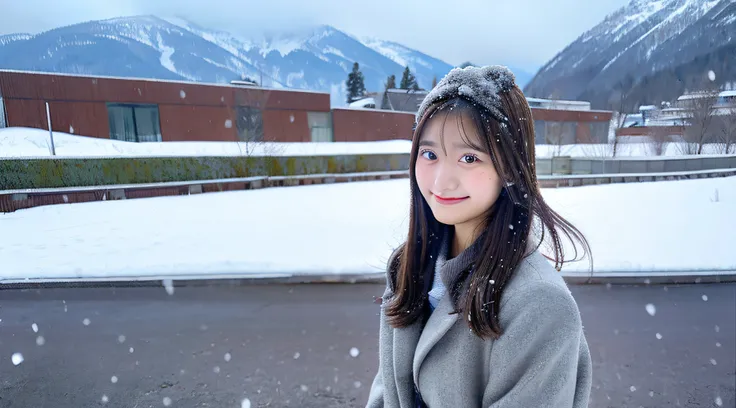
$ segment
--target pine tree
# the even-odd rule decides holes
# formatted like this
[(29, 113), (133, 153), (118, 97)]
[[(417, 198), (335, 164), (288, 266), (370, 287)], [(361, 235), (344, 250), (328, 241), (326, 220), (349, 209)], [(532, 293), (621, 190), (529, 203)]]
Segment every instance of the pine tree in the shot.
[(408, 65), (403, 72), (403, 73), (400, 85), (400, 89), (407, 89), (418, 90), (419, 88), (415, 76), (411, 72)]
[(390, 109), (388, 98), (388, 89), (396, 89), (396, 75), (389, 75), (385, 84), (384, 85), (384, 91), (380, 107), (380, 109)]
[(460, 65), (460, 68), (466, 68), (470, 66), (471, 66), (475, 67), (476, 65), (469, 61), (467, 61)]
[(437, 78), (436, 75), (433, 79), (432, 84), (432, 89), (436, 87), (437, 85)]
[(353, 65), (352, 72), (348, 76), (346, 83), (347, 91), (348, 89), (347, 103), (351, 103), (357, 100), (362, 98), (365, 94), (364, 76), (360, 70), (359, 65), (356, 61)]
[(387, 77), (387, 81), (385, 84), (385, 89), (395, 89), (396, 87), (396, 77), (395, 75), (391, 75)]

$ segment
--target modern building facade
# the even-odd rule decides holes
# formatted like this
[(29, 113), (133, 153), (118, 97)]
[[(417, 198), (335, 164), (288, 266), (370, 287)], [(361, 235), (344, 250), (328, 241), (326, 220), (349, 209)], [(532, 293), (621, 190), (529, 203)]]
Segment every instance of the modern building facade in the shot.
[[(384, 94), (368, 95), (374, 98), (359, 107), (331, 109), (329, 93), (261, 88), (239, 80), (229, 84), (209, 84), (192, 82), (91, 76), (0, 70), (0, 127), (26, 127), (48, 129), (47, 106), (52, 130), (94, 137), (135, 142), (180, 141), (245, 141), (326, 142), (411, 139), (415, 113), (427, 91), (390, 90)], [(548, 101), (529, 98), (535, 122), (537, 144), (558, 144), (603, 142), (607, 140), (611, 112), (590, 110), (590, 103), (574, 101)]]

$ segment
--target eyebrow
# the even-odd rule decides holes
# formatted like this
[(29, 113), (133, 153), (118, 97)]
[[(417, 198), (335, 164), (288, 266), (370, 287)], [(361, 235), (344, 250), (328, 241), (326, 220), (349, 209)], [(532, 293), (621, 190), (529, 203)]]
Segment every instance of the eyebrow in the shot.
[[(483, 149), (482, 149), (477, 146), (472, 146), (464, 143), (458, 142), (457, 142), (452, 145), (457, 149), (468, 149), (468, 148), (479, 152), (483, 152)], [(436, 142), (429, 140), (420, 140), (419, 145), (420, 147), (425, 146), (432, 147), (436, 147), (438, 146)]]

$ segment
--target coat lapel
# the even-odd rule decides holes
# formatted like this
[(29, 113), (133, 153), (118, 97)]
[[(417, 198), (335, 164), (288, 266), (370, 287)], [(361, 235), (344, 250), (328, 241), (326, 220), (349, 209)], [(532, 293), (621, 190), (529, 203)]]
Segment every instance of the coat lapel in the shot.
[(414, 383), (418, 385), (418, 376), (421, 365), (432, 348), (450, 329), (459, 319), (459, 314), (452, 314), (453, 308), (451, 297), (447, 292), (440, 301), (436, 308), (430, 316), (419, 338), (413, 358), (412, 370)]
[(417, 343), (420, 337), (422, 330), (421, 322), (418, 321), (407, 327), (393, 330), (393, 370), (397, 388), (397, 392), (401, 406), (411, 406), (414, 400), (414, 390), (412, 380), (412, 365)]

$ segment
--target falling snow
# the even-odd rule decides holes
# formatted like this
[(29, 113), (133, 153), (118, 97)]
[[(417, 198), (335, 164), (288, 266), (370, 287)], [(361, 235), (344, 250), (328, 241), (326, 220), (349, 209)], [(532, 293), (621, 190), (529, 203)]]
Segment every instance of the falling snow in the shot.
[(654, 396), (654, 392), (652, 391), (650, 391), (649, 394), (650, 397), (653, 397)]
[(83, 325), (88, 326), (89, 326), (91, 322), (90, 319), (86, 318), (83, 321)]
[(514, 228), (514, 227), (511, 223), (509, 226), (510, 230), (513, 230)]
[(167, 407), (170, 406), (171, 406), (172, 402), (171, 398), (167, 397), (164, 397), (163, 400), (163, 405)]
[(32, 324), (32, 330), (35, 332), (33, 333), (38, 333), (38, 325), (35, 323)]
[(45, 338), (42, 336), (38, 336), (36, 339), (36, 344), (39, 346), (43, 346), (45, 343)]
[(718, 332), (720, 331), (720, 328), (717, 324), (715, 327), (715, 331)]
[(134, 353), (134, 348), (132, 347), (129, 348), (129, 353)]
[(180, 98), (184, 99), (185, 97), (186, 99), (186, 92), (184, 90), (180, 90)]
[(721, 347), (721, 343), (720, 342), (716, 342), (716, 347)]
[(636, 391), (636, 387), (632, 385), (630, 388), (631, 393), (632, 392), (635, 392)]
[(710, 359), (710, 363), (715, 366), (716, 364), (717, 366), (717, 363), (715, 359)]
[(231, 355), (230, 353), (226, 353), (224, 356), (224, 360), (227, 362), (231, 361), (232, 356)]
[(704, 301), (708, 301), (708, 296), (706, 295), (702, 295), (702, 300)]
[(710, 81), (715, 81), (716, 77), (715, 72), (712, 70), (711, 69), (708, 73), (708, 77)]
[(360, 381), (355, 381), (354, 384), (355, 388), (360, 388), (362, 384), (361, 383)]
[(221, 370), (219, 366), (215, 366), (213, 370), (215, 374), (216, 373), (220, 373)]
[(359, 349), (358, 349), (354, 347), (350, 349), (350, 355), (355, 358), (356, 357), (358, 357), (359, 353)]
[(232, 128), (232, 120), (228, 119), (226, 120), (225, 121), (225, 128)]
[(651, 303), (646, 305), (646, 310), (651, 316), (655, 316), (656, 312), (656, 307), (652, 304)]
[(716, 397), (715, 400), (715, 404), (720, 407), (723, 404), (722, 401), (721, 397)]
[(118, 338), (118, 342), (122, 344), (123, 343), (126, 341), (126, 336), (122, 335), (119, 335)]
[(656, 333), (656, 338), (661, 340), (662, 339), (662, 335), (660, 333)]
[(173, 281), (170, 279), (164, 279), (162, 282), (167, 294), (172, 295), (174, 294), (174, 288)]
[(241, 404), (241, 408), (251, 408), (251, 403), (249, 399), (247, 398), (246, 398), (242, 400)]
[(305, 385), (301, 385), (300, 388), (302, 392), (306, 392), (308, 391), (308, 387)]
[(116, 384), (118, 381), (118, 377), (116, 376), (112, 376), (110, 381), (112, 382), (110, 383)]
[(109, 397), (108, 399), (107, 395), (103, 395), (101, 399), (101, 402), (105, 404), (109, 402)]
[(298, 352), (296, 352), (293, 357), (295, 359), (299, 359), (300, 355), (300, 353)]
[(12, 363), (16, 366), (20, 365), (24, 360), (23, 355), (20, 353), (14, 353), (11, 358)]

